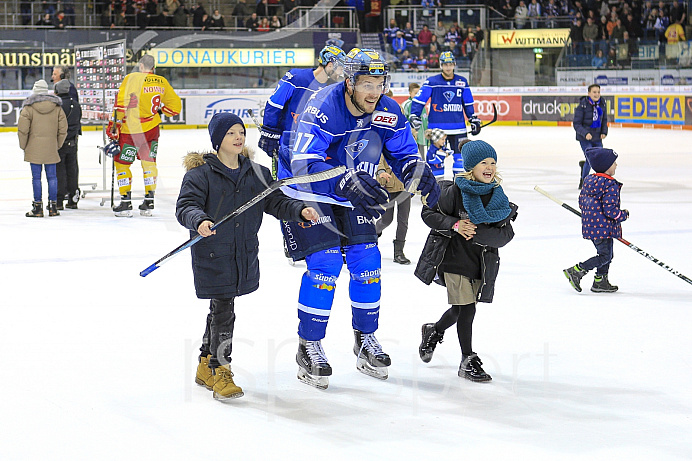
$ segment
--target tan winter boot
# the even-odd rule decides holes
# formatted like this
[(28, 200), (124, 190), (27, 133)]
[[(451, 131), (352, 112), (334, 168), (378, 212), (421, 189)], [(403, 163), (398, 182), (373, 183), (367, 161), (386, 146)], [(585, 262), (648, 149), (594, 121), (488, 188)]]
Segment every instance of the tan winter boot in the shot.
[(210, 367), (209, 366), (209, 360), (212, 355), (208, 355), (205, 357), (200, 356), (196, 374), (195, 381), (198, 385), (206, 387), (209, 391), (213, 389), (214, 381), (214, 376)]
[(242, 397), (244, 394), (241, 388), (234, 383), (233, 378), (233, 374), (229, 365), (223, 365), (215, 368), (213, 391), (213, 398), (219, 400), (232, 399)]

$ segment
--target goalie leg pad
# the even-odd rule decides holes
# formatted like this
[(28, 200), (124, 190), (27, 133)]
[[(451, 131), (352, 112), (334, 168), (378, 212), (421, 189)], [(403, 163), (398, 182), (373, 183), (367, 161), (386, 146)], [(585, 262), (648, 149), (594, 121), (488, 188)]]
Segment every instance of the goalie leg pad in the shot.
[(353, 328), (367, 334), (375, 332), (378, 326), (381, 291), (380, 275), (381, 271), (381, 256), (377, 243), (366, 243), (345, 247), (346, 261), (350, 274), (349, 292), (352, 308), (352, 324)]
[(307, 270), (303, 275), (299, 295), (298, 311), (299, 323), (298, 335), (309, 341), (317, 341), (325, 337), (327, 324), (334, 298), (337, 279), (343, 265), (343, 260), (339, 248), (335, 247), (306, 256)]

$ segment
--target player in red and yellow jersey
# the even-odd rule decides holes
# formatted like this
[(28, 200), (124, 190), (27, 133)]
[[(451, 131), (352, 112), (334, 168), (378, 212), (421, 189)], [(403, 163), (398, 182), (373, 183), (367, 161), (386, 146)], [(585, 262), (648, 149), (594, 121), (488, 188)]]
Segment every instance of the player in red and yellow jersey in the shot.
[(117, 216), (132, 216), (131, 192), (132, 174), (129, 168), (136, 158), (140, 159), (143, 171), (145, 190), (145, 200), (139, 207), (141, 215), (151, 216), (154, 205), (154, 195), (156, 187), (157, 173), (156, 161), (161, 115), (174, 116), (181, 112), (181, 100), (165, 78), (154, 73), (155, 63), (153, 56), (145, 55), (139, 61), (134, 72), (126, 76), (118, 90), (114, 111), (115, 120), (109, 124), (108, 133), (111, 138), (117, 140), (120, 147), (120, 153), (115, 156), (115, 164), (121, 201), (113, 210)]

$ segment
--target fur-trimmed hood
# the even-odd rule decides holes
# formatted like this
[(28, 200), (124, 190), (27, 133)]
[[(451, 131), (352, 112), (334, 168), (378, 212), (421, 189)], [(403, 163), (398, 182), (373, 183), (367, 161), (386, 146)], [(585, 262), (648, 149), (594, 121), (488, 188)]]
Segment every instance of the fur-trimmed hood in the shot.
[[(182, 164), (186, 171), (190, 171), (194, 168), (204, 165), (206, 162), (205, 155), (216, 155), (216, 153), (212, 151), (206, 152), (189, 152), (183, 159)], [(247, 158), (252, 160), (253, 156), (253, 152), (246, 145), (243, 150), (242, 155)]]
[(22, 102), (22, 108), (26, 106), (33, 105), (37, 111), (42, 113), (49, 112), (54, 108), (50, 105), (42, 104), (35, 104), (40, 102), (48, 101), (53, 103), (62, 108), (62, 100), (59, 96), (52, 94), (33, 94)]

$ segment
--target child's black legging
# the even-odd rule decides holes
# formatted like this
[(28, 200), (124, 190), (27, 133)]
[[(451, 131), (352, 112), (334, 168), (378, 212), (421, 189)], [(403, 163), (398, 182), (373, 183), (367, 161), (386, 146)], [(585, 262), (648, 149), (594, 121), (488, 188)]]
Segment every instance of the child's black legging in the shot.
[(435, 325), (435, 328), (438, 333), (442, 333), (447, 329), (456, 323), (459, 341), (463, 355), (467, 356), (473, 353), (472, 344), (472, 326), (476, 311), (475, 303), (464, 305), (454, 305), (444, 313)]

